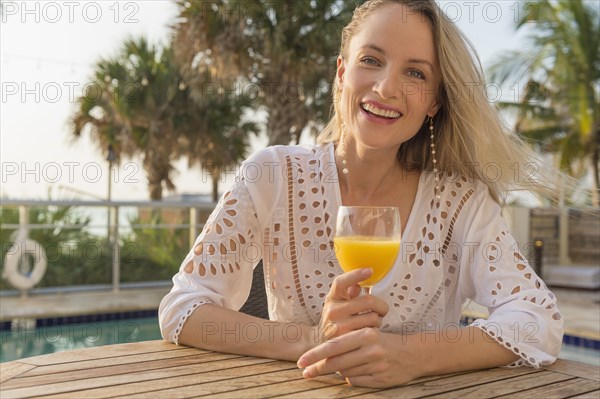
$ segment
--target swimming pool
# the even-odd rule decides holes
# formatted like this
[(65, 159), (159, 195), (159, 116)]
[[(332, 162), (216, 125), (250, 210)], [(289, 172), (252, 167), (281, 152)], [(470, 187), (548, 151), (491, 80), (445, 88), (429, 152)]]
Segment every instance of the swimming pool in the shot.
[(0, 363), (18, 359), (69, 350), (106, 345), (160, 339), (161, 337), (158, 325), (158, 319), (155, 317), (136, 318), (79, 323), (57, 324), (41, 327), (36, 327), (34, 323), (22, 321), (14, 322), (10, 329), (0, 330)]
[[(10, 329), (0, 330), (0, 363), (28, 357), (69, 350), (113, 344), (161, 339), (157, 316), (148, 317), (120, 319), (94, 322), (68, 323), (46, 323), (52, 325), (40, 326), (34, 323), (20, 322), (13, 323)], [(600, 350), (568, 343), (563, 343), (559, 358), (567, 359), (600, 366)], [(570, 342), (568, 337), (564, 340)]]

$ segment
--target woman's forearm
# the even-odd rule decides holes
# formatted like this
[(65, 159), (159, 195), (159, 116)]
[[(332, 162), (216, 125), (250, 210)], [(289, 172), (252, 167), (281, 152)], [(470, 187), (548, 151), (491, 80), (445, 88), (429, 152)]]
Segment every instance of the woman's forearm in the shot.
[(423, 375), (437, 375), (476, 369), (481, 369), (507, 365), (517, 360), (519, 356), (505, 348), (483, 331), (476, 327), (447, 329), (439, 331), (420, 332), (415, 334), (400, 336), (396, 339), (404, 340), (406, 344), (405, 348), (420, 367)]
[(199, 307), (189, 316), (179, 336), (179, 343), (186, 345), (209, 350), (245, 355), (292, 361), (297, 361), (300, 356), (308, 350), (316, 345), (318, 336), (314, 328), (296, 323), (285, 323), (266, 320), (251, 316), (215, 305), (208, 304)]

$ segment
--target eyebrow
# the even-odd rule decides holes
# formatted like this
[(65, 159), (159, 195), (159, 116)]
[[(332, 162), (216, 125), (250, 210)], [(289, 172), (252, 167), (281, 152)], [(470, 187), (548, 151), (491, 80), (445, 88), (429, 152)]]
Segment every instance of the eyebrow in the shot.
[[(413, 58), (408, 60), (409, 63), (413, 63), (426, 65), (430, 68), (432, 72), (434, 71), (434, 67), (432, 63), (424, 59), (417, 59)], [(378, 52), (384, 55), (385, 55), (385, 51), (380, 47), (374, 44), (367, 44), (362, 47), (365, 48), (369, 48)]]

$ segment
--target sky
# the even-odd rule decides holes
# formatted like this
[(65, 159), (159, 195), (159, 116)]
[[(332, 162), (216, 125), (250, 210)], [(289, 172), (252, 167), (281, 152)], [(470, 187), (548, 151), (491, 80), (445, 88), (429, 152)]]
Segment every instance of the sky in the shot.
[[(1, 168), (0, 198), (23, 199), (106, 199), (108, 190), (108, 165), (105, 151), (101, 151), (86, 137), (74, 143), (70, 137), (68, 121), (75, 109), (75, 99), (81, 95), (92, 73), (94, 64), (99, 58), (113, 56), (126, 38), (143, 36), (153, 43), (166, 42), (169, 36), (169, 28), (178, 12), (172, 0), (31, 1), (5, 1), (0, 26), (0, 159)], [(523, 43), (514, 32), (515, 18), (529, 11), (524, 4), (515, 0), (496, 1), (438, 1), (441, 7), (473, 43), (485, 68), (498, 55), (507, 50), (517, 48)], [(112, 175), (112, 200), (148, 200), (147, 181), (139, 159), (122, 159)], [(175, 184), (178, 190), (164, 194), (210, 193), (210, 179), (198, 167), (190, 170), (184, 160), (176, 164)], [(265, 138), (253, 142), (253, 151), (265, 146)], [(225, 181), (219, 188), (223, 192), (229, 182)]]

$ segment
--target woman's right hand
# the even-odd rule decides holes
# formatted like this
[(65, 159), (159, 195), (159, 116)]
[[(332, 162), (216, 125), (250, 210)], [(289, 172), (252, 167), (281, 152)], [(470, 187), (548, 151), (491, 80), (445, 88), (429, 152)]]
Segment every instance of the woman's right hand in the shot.
[(361, 296), (359, 282), (366, 280), (372, 275), (372, 269), (359, 269), (339, 275), (334, 280), (331, 288), (326, 298), (319, 326), (319, 333), (320, 341), (324, 342), (352, 331), (368, 327), (380, 328), (383, 318), (389, 310), (387, 303), (380, 298), (370, 295)]

